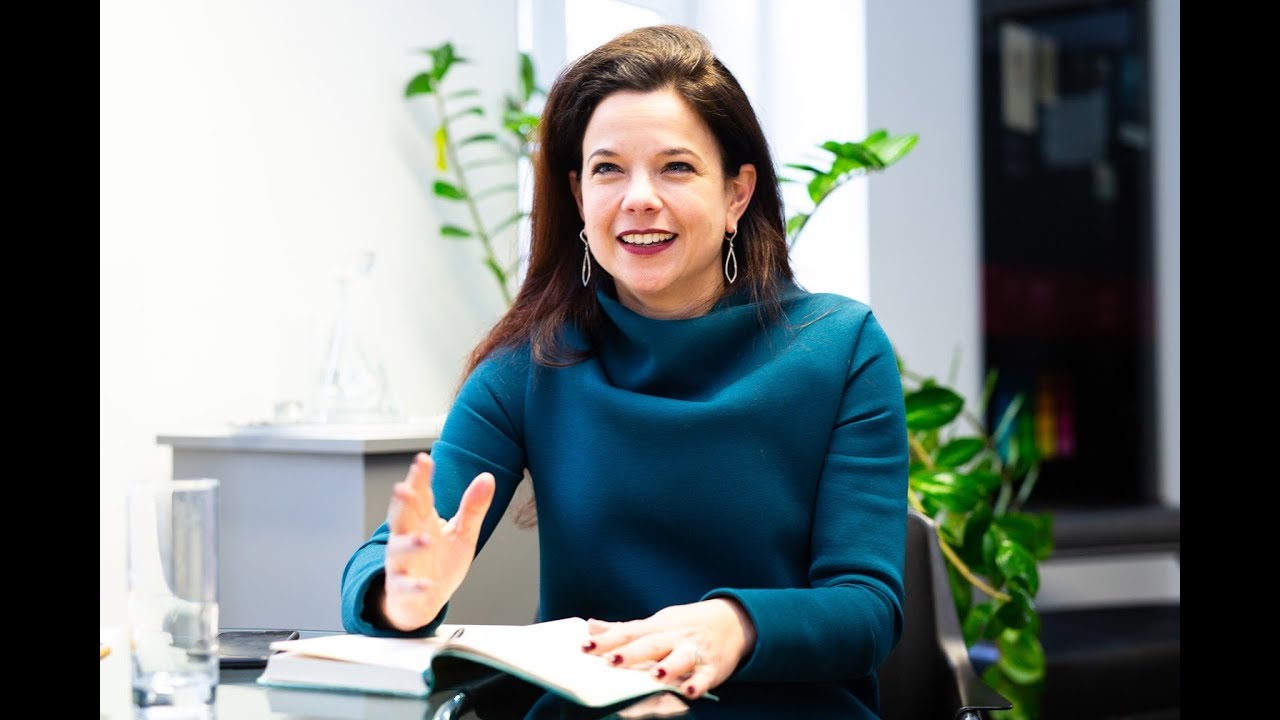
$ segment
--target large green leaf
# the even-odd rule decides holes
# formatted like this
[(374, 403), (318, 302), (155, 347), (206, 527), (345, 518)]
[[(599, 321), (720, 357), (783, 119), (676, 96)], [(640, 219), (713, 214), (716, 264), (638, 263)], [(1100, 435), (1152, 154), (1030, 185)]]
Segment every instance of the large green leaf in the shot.
[(980, 640), (992, 636), (987, 634), (987, 628), (994, 615), (994, 602), (988, 601), (972, 607), (962, 622), (962, 632), (967, 646), (972, 646)]
[(815, 204), (820, 203), (823, 199), (834, 187), (835, 179), (827, 175), (824, 174), (816, 176), (809, 181), (807, 187), (810, 198)]
[(1001, 476), (989, 470), (989, 463), (981, 463), (981, 461), (975, 469), (970, 470), (969, 474), (984, 495), (989, 495), (997, 489), (998, 489), (1001, 483)]
[(1046, 524), (1049, 518), (1047, 514), (1035, 515), (1017, 511), (1010, 511), (1000, 517), (997, 522), (1005, 536), (1027, 549), (1033, 556), (1040, 557), (1052, 549), (1052, 541), (1051, 532), (1046, 532)]
[(828, 141), (822, 144), (821, 147), (839, 157), (851, 161), (855, 167), (866, 167), (872, 169), (882, 169), (883, 164), (878, 156), (861, 143)]
[(997, 556), (1003, 537), (993, 524), (983, 534), (981, 540), (981, 561), (980, 565), (984, 570), (989, 581), (997, 588), (1004, 584), (1004, 577), (996, 561)]
[(954, 512), (968, 512), (978, 503), (980, 497), (972, 483), (962, 476), (948, 470), (933, 470), (910, 477), (909, 482), (911, 488), (934, 500), (942, 506)]
[(1006, 587), (1010, 600), (1000, 603), (996, 611), (996, 616), (1007, 628), (1014, 629), (1024, 628), (1031, 622), (1031, 618), (1035, 615), (1034, 606), (1029, 595), (1019, 585), (1011, 585)]
[(1028, 594), (1033, 596), (1038, 592), (1039, 580), (1036, 558), (1027, 548), (1020, 544), (1011, 540), (1004, 540), (1000, 545), (995, 557), (996, 565), (1011, 586), (1017, 584), (1026, 590)]
[(993, 514), (989, 504), (981, 503), (966, 517), (962, 543), (958, 549), (958, 553), (965, 562), (981, 571), (985, 571), (985, 564), (983, 558), (983, 539), (987, 534), (993, 518)]
[(935, 385), (925, 387), (907, 394), (904, 399), (906, 411), (906, 423), (909, 430), (927, 430), (939, 428), (949, 423), (957, 417), (963, 408), (965, 399), (950, 389)]
[(975, 457), (986, 445), (981, 438), (967, 437), (962, 437), (954, 439), (939, 450), (935, 462), (941, 467), (955, 468), (965, 464)]
[(1012, 679), (1019, 684), (1028, 685), (1039, 681), (1044, 678), (1045, 664), (1045, 654), (1038, 637), (1031, 633), (1010, 629), (1002, 632), (997, 641), (999, 655), (998, 666)]
[(866, 143), (869, 148), (877, 155), (885, 167), (894, 164), (912, 150), (918, 142), (918, 135), (914, 133), (874, 140)]

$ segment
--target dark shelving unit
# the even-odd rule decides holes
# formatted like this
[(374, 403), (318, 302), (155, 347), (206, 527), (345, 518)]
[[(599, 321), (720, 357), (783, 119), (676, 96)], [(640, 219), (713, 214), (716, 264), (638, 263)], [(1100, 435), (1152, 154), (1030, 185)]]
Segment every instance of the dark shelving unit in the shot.
[(1029, 509), (1104, 508), (1156, 503), (1154, 317), (1148, 4), (1146, 0), (1095, 2), (1040, 0), (983, 0), (981, 5), (982, 261), (984, 359), (1000, 375), (987, 420), (993, 427), (1011, 400), (1020, 393), (1043, 463)]

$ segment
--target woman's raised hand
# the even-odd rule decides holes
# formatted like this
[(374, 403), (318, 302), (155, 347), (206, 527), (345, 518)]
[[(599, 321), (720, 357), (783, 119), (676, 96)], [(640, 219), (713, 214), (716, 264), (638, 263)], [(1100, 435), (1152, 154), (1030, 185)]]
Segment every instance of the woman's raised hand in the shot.
[(388, 514), (390, 536), (386, 545), (386, 575), (382, 609), (384, 616), (391, 626), (402, 631), (416, 630), (433, 620), (462, 582), (472, 562), (482, 524), (495, 493), (495, 480), (490, 473), (480, 473), (464, 491), (457, 513), (447, 522), (437, 514), (431, 487), (433, 464), (428, 453), (418, 453), (404, 481), (395, 484)]

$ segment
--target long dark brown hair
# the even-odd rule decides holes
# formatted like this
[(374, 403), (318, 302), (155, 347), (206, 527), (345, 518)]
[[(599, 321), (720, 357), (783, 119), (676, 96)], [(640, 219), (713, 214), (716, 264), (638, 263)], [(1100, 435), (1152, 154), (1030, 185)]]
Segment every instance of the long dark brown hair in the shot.
[(755, 165), (758, 184), (739, 223), (735, 246), (740, 267), (738, 280), (764, 314), (778, 316), (780, 288), (794, 279), (788, 260), (781, 194), (769, 147), (754, 111), (736, 78), (714, 55), (706, 38), (690, 28), (663, 24), (629, 31), (581, 57), (561, 71), (547, 95), (533, 155), (534, 172), (531, 253), (527, 274), (513, 305), (470, 355), (463, 378), (497, 349), (530, 343), (533, 361), (544, 366), (563, 366), (582, 360), (585, 351), (566, 347), (564, 330), (577, 326), (588, 339), (593, 339), (601, 311), (595, 296), (595, 283), (613, 281), (597, 263), (587, 287), (580, 281), (583, 247), (577, 235), (583, 226), (569, 180), (571, 171), (582, 172), (582, 143), (591, 114), (603, 99), (619, 91), (652, 92), (670, 88), (680, 95), (708, 125), (720, 148), (725, 176), (734, 178), (743, 164)]

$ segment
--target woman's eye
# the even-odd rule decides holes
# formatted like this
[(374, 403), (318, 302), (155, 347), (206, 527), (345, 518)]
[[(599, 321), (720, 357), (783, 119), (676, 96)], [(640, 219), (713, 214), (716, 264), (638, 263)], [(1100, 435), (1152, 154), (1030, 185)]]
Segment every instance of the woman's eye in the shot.
[(667, 169), (670, 171), (679, 172), (693, 172), (693, 167), (689, 164), (685, 162), (674, 162), (667, 165)]
[(619, 167), (612, 163), (599, 163), (592, 168), (592, 173), (593, 175), (605, 173), (610, 173), (619, 171)]

